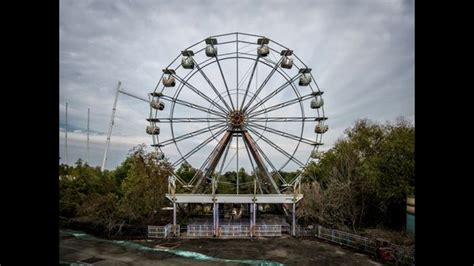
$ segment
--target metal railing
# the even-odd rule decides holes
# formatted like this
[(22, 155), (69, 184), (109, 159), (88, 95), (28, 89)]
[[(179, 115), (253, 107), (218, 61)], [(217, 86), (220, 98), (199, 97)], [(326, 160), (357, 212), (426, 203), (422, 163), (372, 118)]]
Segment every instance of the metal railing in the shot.
[(224, 237), (249, 237), (251, 236), (250, 232), (251, 232), (250, 226), (248, 225), (223, 225), (219, 226), (219, 236)]
[[(375, 239), (361, 236), (333, 229), (326, 228), (321, 226), (317, 226), (312, 229), (305, 229), (298, 226), (296, 232), (297, 236), (312, 236), (342, 245), (348, 246), (353, 248), (370, 254), (377, 255), (378, 250), (380, 247)], [(415, 261), (415, 253), (414, 249), (409, 248), (389, 243), (383, 248), (390, 248), (393, 252), (394, 261), (406, 265), (414, 265)]]
[(254, 235), (257, 236), (271, 236), (269, 237), (277, 236), (281, 236), (282, 234), (282, 226), (280, 225), (255, 225), (254, 228)]
[(187, 236), (190, 237), (210, 237), (214, 236), (214, 234), (213, 225), (188, 225), (187, 228)]
[[(172, 224), (168, 224), (164, 226), (148, 226), (148, 238), (166, 238), (172, 236), (173, 230)], [(180, 235), (180, 225), (176, 225), (176, 236), (179, 237)]]
[(370, 253), (375, 254), (377, 249), (376, 241), (372, 239), (345, 232), (332, 229), (325, 228), (321, 226), (317, 226), (317, 237), (323, 239), (343, 245), (347, 246), (363, 251)]
[(401, 246), (399, 246), (394, 244), (390, 244), (390, 246), (394, 251), (394, 256), (397, 261), (403, 264), (413, 264), (414, 266), (415, 260), (415, 251), (416, 250)]

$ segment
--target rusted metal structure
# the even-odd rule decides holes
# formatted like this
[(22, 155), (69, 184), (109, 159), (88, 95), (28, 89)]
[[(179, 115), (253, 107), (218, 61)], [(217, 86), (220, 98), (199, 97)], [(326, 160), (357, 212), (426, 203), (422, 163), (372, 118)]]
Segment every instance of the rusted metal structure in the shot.
[[(289, 180), (279, 173), (290, 162), (302, 170), (310, 160), (319, 158), (318, 148), (322, 145), (322, 135), (328, 130), (321, 92), (311, 71), (290, 49), (267, 37), (237, 32), (212, 36), (204, 39), (186, 48), (167, 66), (163, 69), (163, 73), (154, 90), (150, 95), (150, 113), (147, 131), (153, 139), (153, 146), (162, 159), (167, 159), (165, 149), (174, 146), (178, 159), (169, 162), (175, 169), (197, 154), (202, 154), (205, 147), (213, 146), (201, 166), (190, 180), (186, 180), (174, 172), (170, 173), (167, 198), (171, 201), (173, 208), (172, 230), (176, 235), (176, 204), (189, 204), (198, 203), (212, 204), (213, 217), (212, 228), (212, 236), (233, 235), (238, 228), (243, 228), (244, 235), (255, 236), (266, 234), (261, 231), (269, 227), (269, 234), (278, 235), (275, 231), (282, 226), (264, 227), (260, 226), (257, 221), (258, 204), (281, 204), (292, 207), (284, 209), (292, 214), (292, 235), (295, 235), (295, 214), (297, 202), (303, 198), (300, 187), (301, 175), (296, 175)], [(219, 225), (219, 208), (220, 204), (248, 204), (250, 212), (249, 226)], [(219, 193), (223, 171), (233, 142), (235, 143), (236, 173), (236, 194), (225, 194)], [(240, 147), (245, 150), (254, 173), (252, 183), (253, 193), (240, 194), (238, 189), (245, 184), (239, 182), (239, 143), (244, 143)], [(185, 123), (189, 125), (203, 124), (208, 126), (186, 133), (176, 130), (176, 125)], [(206, 133), (212, 135), (191, 147), (180, 147), (183, 140), (196, 139)], [(269, 135), (282, 137), (293, 145), (294, 149), (283, 148), (281, 142), (272, 141)], [(311, 147), (305, 158), (306, 162), (299, 159), (294, 155), (304, 145)], [(316, 123), (311, 139), (303, 136), (304, 126), (309, 123)], [(209, 235), (210, 225), (195, 226), (201, 230), (194, 235)], [(276, 162), (269, 159), (269, 154), (284, 157), (281, 167), (276, 167)], [(263, 68), (267, 70), (267, 75), (261, 82), (257, 82), (258, 70)], [(271, 114), (284, 108), (291, 109), (278, 117)], [(239, 76), (239, 65), (242, 69), (246, 62), (248, 66), (246, 74)], [(287, 132), (290, 127), (300, 129), (300, 135)], [(166, 127), (171, 131), (167, 138), (160, 139)], [(229, 70), (228, 63), (235, 61), (235, 72)], [(281, 79), (283, 83), (276, 84), (275, 77)], [(285, 126), (279, 129), (270, 124), (276, 124)], [(202, 84), (197, 86), (196, 76), (200, 79)], [(203, 91), (202, 86), (207, 86), (208, 92)], [(217, 70), (210, 75), (212, 66)], [(164, 102), (168, 102), (169, 107), (165, 108)], [(178, 107), (186, 111), (176, 111)], [(251, 49), (247, 53), (244, 48)]]

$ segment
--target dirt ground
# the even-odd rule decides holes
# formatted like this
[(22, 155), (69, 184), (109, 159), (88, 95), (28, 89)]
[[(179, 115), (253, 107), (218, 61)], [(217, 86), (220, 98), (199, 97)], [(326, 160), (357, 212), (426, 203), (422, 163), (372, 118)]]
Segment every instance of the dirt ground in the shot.
[[(144, 246), (151, 247), (164, 243), (180, 243), (174, 250), (182, 250), (198, 252), (215, 258), (237, 260), (267, 260), (286, 265), (382, 265), (373, 260), (367, 255), (358, 253), (352, 250), (317, 240), (313, 239), (297, 239), (288, 237), (280, 238), (242, 239), (172, 239), (149, 242), (145, 241), (132, 241)], [(75, 263), (93, 258), (97, 258), (93, 265), (223, 265), (222, 261), (216, 262), (183, 257), (168, 252), (139, 250), (118, 245), (113, 243), (96, 240), (85, 240), (74, 237), (68, 232), (60, 231), (60, 262)], [(224, 265), (242, 265), (249, 263), (242, 263), (231, 262)], [(270, 263), (261, 265), (274, 265)]]

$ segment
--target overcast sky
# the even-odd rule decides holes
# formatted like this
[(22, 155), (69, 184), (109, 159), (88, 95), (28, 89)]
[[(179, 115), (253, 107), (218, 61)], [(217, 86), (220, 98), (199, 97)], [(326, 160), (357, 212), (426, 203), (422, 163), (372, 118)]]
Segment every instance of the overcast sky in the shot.
[[(414, 122), (414, 1), (367, 0), (363, 1), (191, 1), (113, 1), (61, 0), (60, 5), (60, 125), (59, 134), (61, 162), (64, 162), (65, 105), (68, 101), (68, 163), (72, 164), (79, 158), (86, 158), (87, 109), (91, 108), (90, 165), (101, 165), (117, 81), (121, 80), (123, 89), (144, 97), (154, 90), (164, 68), (185, 48), (211, 35), (233, 32), (241, 32), (263, 35), (293, 49), (295, 53), (310, 68), (319, 86), (324, 92), (325, 109), (329, 130), (323, 137), (323, 150), (330, 148), (338, 138), (342, 137), (344, 129), (351, 127), (356, 119), (367, 118), (381, 122), (393, 121), (401, 115)], [(149, 107), (146, 103), (120, 94), (117, 109), (114, 129), (106, 168), (112, 169), (124, 160), (129, 149), (140, 143), (152, 144), (152, 139), (144, 132), (149, 114)], [(282, 139), (273, 139), (283, 147), (294, 145)], [(194, 157), (196, 163), (205, 158), (207, 150), (203, 150), (201, 155)], [(312, 134), (314, 125), (306, 128), (305, 134)], [(193, 97), (189, 92), (182, 91), (184, 96)], [(170, 151), (168, 156), (175, 156), (176, 152)], [(163, 125), (162, 132), (170, 131)], [(242, 65), (241, 74), (247, 70)], [(271, 157), (276, 151), (268, 151)], [(225, 73), (230, 77), (230, 70)]]

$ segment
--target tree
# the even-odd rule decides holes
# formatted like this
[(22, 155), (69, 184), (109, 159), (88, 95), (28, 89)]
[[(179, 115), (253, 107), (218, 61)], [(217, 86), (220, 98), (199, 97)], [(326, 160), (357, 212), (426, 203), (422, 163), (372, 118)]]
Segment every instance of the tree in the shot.
[(172, 171), (170, 163), (166, 161), (159, 161), (150, 153), (145, 153), (145, 144), (137, 146), (129, 152), (130, 163), (130, 168), (127, 174), (121, 185), (121, 189), (123, 196), (119, 204), (121, 216), (129, 223), (134, 224), (153, 224), (160, 223), (164, 221), (168, 221), (168, 212), (161, 209), (169, 204), (169, 200), (164, 196), (167, 192), (168, 182), (168, 177)]
[(317, 204), (313, 201), (317, 198), (304, 196), (303, 202), (311, 202), (319, 207), (311, 208), (301, 214), (305, 216), (332, 226), (350, 226), (355, 232), (359, 227), (368, 226), (374, 226), (381, 224), (394, 229), (400, 229), (404, 224), (405, 199), (407, 194), (414, 193), (414, 127), (405, 120), (400, 118), (395, 124), (388, 123), (384, 125), (365, 119), (356, 121), (355, 125), (345, 131), (346, 137), (337, 141), (334, 147), (323, 153), (322, 158), (316, 163), (312, 163), (307, 166), (303, 174), (306, 182), (317, 182), (318, 186), (304, 186), (305, 193), (316, 194), (321, 202)]
[(197, 169), (193, 168), (191, 164), (190, 164), (186, 161), (184, 161), (176, 171), (176, 174), (182, 179), (187, 182), (189, 182), (195, 175), (197, 171)]

